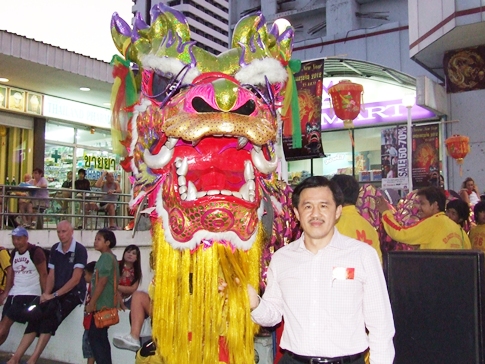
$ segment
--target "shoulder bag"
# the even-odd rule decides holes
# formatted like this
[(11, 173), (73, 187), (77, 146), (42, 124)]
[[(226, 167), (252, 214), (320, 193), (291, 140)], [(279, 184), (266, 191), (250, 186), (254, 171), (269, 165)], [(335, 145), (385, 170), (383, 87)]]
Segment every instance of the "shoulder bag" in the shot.
[[(113, 290), (114, 296), (114, 306), (116, 307), (110, 308), (104, 307), (100, 310), (94, 313), (93, 318), (94, 316), (94, 323), (97, 328), (105, 328), (119, 323), (119, 318), (117, 304), (117, 299), (116, 272), (116, 266), (113, 272), (115, 273), (114, 280), (114, 292)], [(96, 271), (96, 285), (98, 280), (98, 271)]]

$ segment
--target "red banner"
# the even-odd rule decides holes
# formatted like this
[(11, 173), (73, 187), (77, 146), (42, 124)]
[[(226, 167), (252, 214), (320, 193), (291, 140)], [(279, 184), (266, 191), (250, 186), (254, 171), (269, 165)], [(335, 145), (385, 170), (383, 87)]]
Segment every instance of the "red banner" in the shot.
[(299, 109), (301, 134), (302, 138), (301, 148), (294, 148), (292, 139), (293, 131), (292, 126), (291, 113), (287, 113), (283, 118), (283, 147), (286, 160), (294, 160), (325, 157), (321, 141), (321, 119), (322, 97), (322, 88), (324, 60), (315, 61), (302, 63), (301, 70), (294, 75), (298, 94), (298, 101)]
[(413, 126), (412, 141), (412, 169), (413, 185), (415, 189), (427, 186), (429, 185), (429, 177), (432, 172), (440, 170), (439, 165), (440, 146), (439, 145), (439, 125), (427, 125), (425, 126)]

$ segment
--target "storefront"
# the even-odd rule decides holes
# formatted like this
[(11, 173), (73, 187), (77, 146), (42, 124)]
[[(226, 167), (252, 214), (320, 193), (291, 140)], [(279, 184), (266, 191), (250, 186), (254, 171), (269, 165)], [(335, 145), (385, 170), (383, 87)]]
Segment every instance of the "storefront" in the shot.
[[(288, 180), (293, 183), (311, 175), (322, 175), (330, 177), (336, 174), (347, 174), (355, 176), (361, 183), (371, 183), (378, 187), (402, 189), (402, 180), (407, 178), (408, 147), (407, 142), (407, 125), (408, 110), (402, 101), (404, 95), (414, 94), (416, 90), (373, 80), (354, 77), (324, 78), (322, 96), (321, 141), (326, 157), (320, 158), (288, 161)], [(410, 108), (413, 127), (413, 141), (410, 147), (413, 152), (413, 183), (415, 187), (422, 183), (430, 169), (439, 168), (439, 163), (442, 158), (439, 146), (442, 145), (438, 118), (430, 110), (414, 105)], [(343, 79), (346, 79), (364, 86), (363, 106), (359, 115), (354, 121), (354, 129), (345, 129), (342, 121), (335, 114), (330, 105), (328, 91), (330, 87)], [(421, 139), (426, 132), (430, 136), (424, 143), (433, 150), (425, 150)], [(425, 156), (426, 152), (432, 153), (432, 158)]]
[(75, 177), (80, 167), (87, 171), (86, 177), (94, 184), (104, 170), (114, 172), (116, 177), (123, 186), (122, 170), (119, 164), (119, 157), (112, 153), (112, 142), (110, 124), (110, 110), (50, 96), (31, 93), (29, 91), (2, 87), (0, 92), (2, 96), (0, 104), (0, 154), (5, 163), (0, 164), (0, 184), (20, 183), (25, 173), (31, 173), (33, 168), (39, 167), (43, 169), (50, 188), (59, 188), (66, 179), (70, 170)]
[(114, 172), (117, 179), (122, 183), (122, 174), (118, 156), (112, 153), (112, 141), (110, 125), (110, 114), (109, 110), (52, 97), (45, 95), (44, 100), (45, 109), (44, 114), (47, 120), (45, 134), (45, 173), (51, 187), (59, 188), (66, 179), (67, 172), (72, 171), (75, 177), (80, 168), (86, 169), (86, 177), (93, 184), (99, 177), (103, 170)]

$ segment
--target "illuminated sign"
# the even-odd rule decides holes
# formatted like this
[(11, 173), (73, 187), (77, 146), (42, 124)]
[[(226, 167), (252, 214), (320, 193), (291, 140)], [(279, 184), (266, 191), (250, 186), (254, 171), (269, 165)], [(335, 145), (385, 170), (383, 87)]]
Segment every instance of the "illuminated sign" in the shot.
[(43, 115), (47, 117), (51, 117), (63, 120), (73, 121), (92, 126), (106, 128), (111, 128), (111, 110), (89, 105), (45, 95), (44, 98), (44, 110)]
[[(354, 125), (356, 128), (364, 126), (368, 126), (380, 124), (403, 122), (407, 121), (407, 108), (402, 104), (402, 100), (393, 100), (389, 101), (369, 103), (363, 105), (363, 109), (359, 115), (354, 121)], [(336, 116), (332, 108), (322, 109), (322, 130), (337, 129), (344, 128), (343, 121)], [(415, 105), (411, 109), (411, 115), (413, 120), (419, 120), (435, 118), (435, 114), (428, 110)]]

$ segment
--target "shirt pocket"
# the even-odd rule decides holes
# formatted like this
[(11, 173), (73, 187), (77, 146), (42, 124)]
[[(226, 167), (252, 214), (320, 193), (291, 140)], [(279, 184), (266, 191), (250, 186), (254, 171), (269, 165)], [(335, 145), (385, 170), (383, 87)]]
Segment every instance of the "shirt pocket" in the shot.
[(361, 308), (363, 286), (361, 282), (355, 279), (349, 280), (351, 279), (342, 280), (334, 279), (330, 290), (329, 312), (337, 317), (346, 317), (355, 315)]

